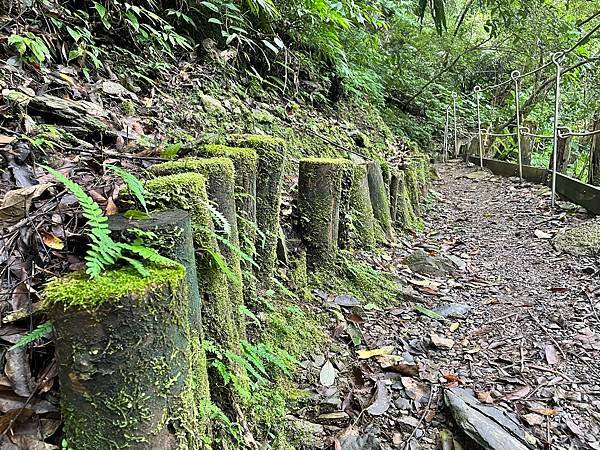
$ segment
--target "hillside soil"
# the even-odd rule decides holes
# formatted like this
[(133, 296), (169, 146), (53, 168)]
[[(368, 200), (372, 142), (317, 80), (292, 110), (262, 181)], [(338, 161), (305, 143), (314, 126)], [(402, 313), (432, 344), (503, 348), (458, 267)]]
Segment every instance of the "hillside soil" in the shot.
[[(596, 258), (566, 255), (555, 250), (551, 238), (561, 230), (589, 220), (575, 205), (559, 202), (557, 210), (551, 210), (549, 192), (543, 187), (501, 178), (459, 162), (437, 167), (439, 179), (434, 182), (424, 233), (400, 240), (400, 244), (377, 257), (366, 257), (371, 263), (397, 275), (406, 284), (402, 306), (382, 310), (318, 292), (326, 304), (340, 312), (330, 327), (341, 346), (327, 355), (316, 354), (303, 362), (305, 386), (313, 392), (308, 404), (293, 415), (299, 427), (324, 439), (323, 449), (453, 448), (451, 436), (442, 447), (441, 438), (447, 429), (462, 448), (472, 448), (472, 443), (455, 423), (444, 401), (444, 391), (457, 387), (469, 388), (481, 402), (512, 414), (525, 430), (537, 439), (536, 448), (600, 448), (600, 293), (599, 266)], [(433, 309), (448, 317), (435, 319), (426, 316)], [(318, 439), (306, 443), (306, 448), (319, 448)]]

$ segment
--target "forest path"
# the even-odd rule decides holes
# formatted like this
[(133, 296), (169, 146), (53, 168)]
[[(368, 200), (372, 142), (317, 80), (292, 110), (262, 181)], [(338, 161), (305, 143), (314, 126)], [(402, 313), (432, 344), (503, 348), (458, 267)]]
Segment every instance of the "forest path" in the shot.
[[(367, 448), (439, 449), (440, 430), (450, 429), (465, 448), (471, 448), (442, 402), (444, 390), (457, 386), (472, 389), (481, 401), (516, 414), (529, 433), (538, 438), (537, 448), (600, 448), (600, 334), (599, 307), (600, 284), (597, 259), (560, 254), (552, 247), (550, 235), (588, 219), (572, 205), (560, 203), (564, 209), (552, 212), (547, 188), (498, 177), (462, 163), (452, 163), (436, 167), (440, 178), (434, 182), (431, 194), (438, 199), (426, 211), (425, 232), (404, 241), (380, 262), (382, 267), (394, 272), (412, 288), (400, 307), (367, 314), (362, 328), (364, 345), (370, 349), (394, 346), (394, 353), (418, 365), (418, 376), (404, 366), (391, 371), (386, 357), (355, 358), (353, 374), (348, 376), (348, 385), (357, 399), (365, 389), (357, 378), (356, 366), (377, 385), (368, 400), (361, 402), (364, 413), (354, 425), (354, 436), (338, 438), (342, 449)], [(421, 249), (430, 255), (451, 258), (461, 269), (435, 276), (416, 273), (406, 267), (405, 257)], [(419, 306), (434, 309), (458, 303), (469, 312), (442, 320), (435, 320), (414, 309)], [(379, 403), (388, 408), (383, 414), (371, 407)], [(379, 446), (368, 446), (376, 440)]]

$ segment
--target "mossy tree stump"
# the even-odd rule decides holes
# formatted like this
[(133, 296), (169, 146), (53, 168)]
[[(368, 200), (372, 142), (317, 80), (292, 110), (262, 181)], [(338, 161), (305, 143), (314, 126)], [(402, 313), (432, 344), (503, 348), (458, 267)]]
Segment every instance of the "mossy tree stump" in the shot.
[(187, 173), (197, 173), (206, 177), (206, 189), (209, 200), (215, 203), (218, 211), (226, 220), (230, 229), (229, 233), (222, 232), (216, 234), (222, 236), (219, 240), (220, 252), (224, 257), (231, 271), (235, 276), (236, 280), (228, 279), (229, 295), (232, 306), (235, 323), (241, 337), (245, 339), (245, 317), (241, 309), (244, 304), (242, 282), (241, 260), (239, 252), (234, 249), (240, 246), (237, 224), (237, 213), (235, 201), (235, 172), (232, 160), (228, 158), (187, 158), (179, 160), (158, 164), (151, 167), (149, 172), (160, 176)]
[(197, 383), (199, 342), (194, 340), (189, 320), (190, 310), (189, 292), (183, 265), (170, 268), (149, 268), (151, 276), (144, 278), (131, 268), (111, 270), (93, 281), (84, 273), (77, 273), (52, 281), (46, 289), (46, 302), (56, 333), (55, 341), (65, 434), (71, 448), (86, 450), (131, 448), (136, 449), (200, 449), (207, 425), (202, 421), (200, 402), (209, 400)]
[(389, 198), (382, 172), (380, 163), (376, 161), (370, 161), (367, 165), (367, 170), (370, 198), (374, 216), (382, 230), (385, 239), (389, 241), (393, 240), (393, 230), (390, 212)]
[(340, 214), (340, 227), (338, 244), (340, 248), (345, 249), (355, 248), (368, 249), (374, 248), (376, 244), (374, 227), (375, 223), (370, 197), (366, 165), (357, 163), (353, 163), (346, 166), (343, 176), (342, 187), (342, 196)]
[(281, 139), (269, 136), (255, 135), (231, 135), (228, 139), (230, 144), (245, 148), (252, 148), (256, 150), (258, 157), (257, 174), (256, 205), (257, 225), (264, 238), (258, 238), (256, 242), (256, 261), (258, 266), (255, 270), (255, 275), (263, 289), (270, 289), (276, 268), (277, 258), (277, 246), (282, 184), (287, 149), (285, 141)]
[(416, 164), (411, 161), (404, 170), (406, 185), (413, 208), (416, 214), (419, 215), (421, 214), (421, 184), (418, 172), (418, 168)]
[(302, 239), (307, 249), (307, 261), (310, 269), (329, 269), (334, 266), (338, 248), (339, 213), (342, 185), (342, 176), (344, 171), (350, 164), (349, 160), (339, 159), (308, 158), (300, 160), (299, 168), (298, 195), (298, 208), (300, 216), (300, 227)]
[(398, 171), (397, 176), (397, 190), (395, 212), (396, 210), (395, 219), (395, 225), (401, 229), (412, 230), (419, 228), (419, 220), (415, 214), (410, 194), (407, 186), (406, 175), (404, 171)]
[[(232, 302), (229, 296), (228, 281), (226, 276), (215, 260), (215, 256), (220, 257), (219, 248), (214, 232), (210, 213), (208, 209), (208, 198), (206, 188), (206, 177), (197, 173), (183, 173), (158, 177), (147, 182), (145, 186), (148, 193), (146, 200), (151, 207), (157, 209), (168, 209), (176, 207), (190, 212), (196, 252), (196, 271), (199, 289), (202, 300), (202, 323), (205, 337), (227, 351), (239, 354), (241, 337), (236, 324)], [(224, 397), (221, 376), (209, 370), (212, 397), (222, 402)], [(243, 368), (233, 363), (232, 368), (237, 372), (240, 378), (246, 377)]]
[[(235, 168), (235, 198), (237, 213), (237, 223), (240, 247), (242, 251), (254, 259), (257, 250), (255, 246), (257, 225), (256, 220), (256, 191), (258, 158), (256, 150), (248, 148), (231, 147), (223, 145), (206, 145), (198, 150), (198, 155), (204, 157), (225, 157), (232, 160)], [(244, 297), (246, 303), (254, 301), (256, 297), (256, 280), (253, 274), (253, 267), (248, 261), (242, 260), (241, 265), (242, 269)]]
[(400, 176), (400, 172), (395, 168), (391, 169), (390, 186), (390, 217), (393, 223), (395, 223), (397, 219), (397, 211), (399, 190)]

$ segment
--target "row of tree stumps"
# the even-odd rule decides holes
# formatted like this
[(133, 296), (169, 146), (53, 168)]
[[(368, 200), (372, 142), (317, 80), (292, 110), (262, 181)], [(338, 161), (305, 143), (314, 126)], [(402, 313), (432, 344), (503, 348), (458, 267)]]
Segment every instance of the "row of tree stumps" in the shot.
[[(158, 164), (149, 169), (154, 177), (146, 182), (146, 200), (153, 212), (149, 220), (130, 220), (118, 215), (110, 218), (113, 239), (127, 241), (144, 236), (164, 254), (178, 263), (172, 267), (151, 267), (151, 276), (144, 278), (131, 268), (116, 268), (92, 280), (80, 272), (51, 281), (46, 291), (46, 301), (56, 333), (56, 347), (65, 435), (71, 447), (78, 450), (123, 448), (190, 449), (210, 448), (212, 404), (233, 415), (232, 406), (240, 400), (208, 361), (203, 343), (209, 342), (228, 354), (239, 354), (241, 341), (246, 340), (244, 305), (252, 306), (258, 289), (269, 289), (276, 269), (280, 202), (286, 152), (285, 141), (267, 136), (239, 135), (230, 137), (229, 146), (209, 145), (197, 151), (196, 157)], [(298, 223), (310, 267), (327, 270), (333, 267), (338, 248), (373, 248), (379, 242), (393, 239), (397, 229), (414, 227), (419, 202), (426, 193), (428, 166), (424, 157), (415, 157), (404, 169), (383, 170), (378, 162), (357, 163), (344, 159), (304, 159), (300, 161), (298, 207), (302, 223)], [(246, 379), (245, 368), (233, 358), (228, 369), (240, 380)], [(242, 252), (253, 257), (254, 264), (241, 256)]]

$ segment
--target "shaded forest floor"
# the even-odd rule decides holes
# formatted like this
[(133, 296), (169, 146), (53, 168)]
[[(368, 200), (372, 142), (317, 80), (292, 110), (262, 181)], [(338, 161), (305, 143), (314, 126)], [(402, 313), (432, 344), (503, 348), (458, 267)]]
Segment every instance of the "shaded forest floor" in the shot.
[[(517, 415), (518, 420), (537, 440), (537, 448), (600, 448), (600, 283), (598, 258), (571, 256), (555, 251), (551, 239), (559, 231), (590, 219), (574, 205), (560, 202), (558, 210), (551, 210), (547, 188), (502, 178), (454, 162), (437, 168), (440, 178), (434, 182), (430, 196), (436, 198), (427, 209), (425, 233), (401, 240), (399, 245), (371, 262), (398, 276), (406, 285), (402, 306), (381, 310), (364, 307), (340, 307), (345, 319), (332, 324), (333, 335), (346, 344), (332, 354), (318, 355), (304, 362), (306, 385), (317, 385), (309, 406), (296, 413), (320, 425), (301, 424), (319, 433), (340, 449), (439, 448), (440, 430), (449, 429), (465, 449), (471, 447), (442, 401), (445, 389), (458, 386), (472, 389), (480, 401)], [(348, 328), (357, 327), (363, 334), (357, 349), (375, 350), (371, 354), (351, 351)], [(336, 378), (332, 385), (324, 364), (328, 359), (334, 363)], [(431, 309), (449, 317), (433, 319), (425, 315)], [(411, 263), (404, 258), (417, 252)]]

